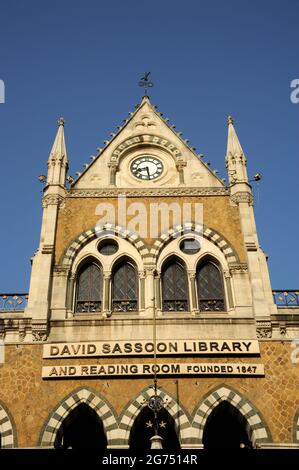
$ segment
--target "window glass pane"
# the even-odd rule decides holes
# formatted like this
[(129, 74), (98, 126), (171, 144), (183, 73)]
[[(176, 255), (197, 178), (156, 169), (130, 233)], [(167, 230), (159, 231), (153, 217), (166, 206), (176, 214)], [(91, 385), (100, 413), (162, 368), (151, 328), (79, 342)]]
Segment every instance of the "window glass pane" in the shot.
[(173, 262), (165, 267), (162, 273), (162, 286), (163, 306), (163, 310), (168, 311), (183, 311), (188, 310), (188, 285), (186, 273), (184, 268), (177, 262)]
[(199, 299), (199, 309), (202, 311), (224, 311), (224, 297), (223, 284), (221, 274), (218, 268), (211, 262), (206, 262), (200, 266), (197, 272), (198, 297)]
[(93, 263), (84, 266), (78, 276), (77, 291), (76, 307), (76, 311), (80, 313), (100, 311), (101, 309), (102, 291), (102, 273), (100, 268)]

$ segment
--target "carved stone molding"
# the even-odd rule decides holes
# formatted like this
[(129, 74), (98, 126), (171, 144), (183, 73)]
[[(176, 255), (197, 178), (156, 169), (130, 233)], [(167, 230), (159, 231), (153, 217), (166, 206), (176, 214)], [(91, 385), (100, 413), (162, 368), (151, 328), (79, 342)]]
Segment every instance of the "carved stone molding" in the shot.
[(266, 321), (262, 322), (258, 322), (256, 327), (257, 337), (259, 339), (264, 339), (271, 338), (272, 336), (272, 326), (270, 321)]
[(177, 187), (175, 188), (142, 188), (138, 189), (132, 188), (117, 188), (95, 189), (72, 189), (68, 191), (66, 197), (75, 198), (96, 198), (103, 197), (101, 198), (117, 197), (121, 195), (124, 195), (128, 197), (157, 197), (168, 196), (172, 197), (187, 196), (229, 196), (229, 188), (216, 187), (208, 188), (210, 187), (195, 188)]
[(53, 274), (57, 277), (66, 277), (68, 274), (68, 268), (61, 267), (57, 266), (56, 265), (53, 269)]
[(229, 273), (232, 274), (240, 274), (247, 273), (248, 271), (248, 267), (247, 263), (230, 263), (229, 266)]
[(240, 191), (231, 196), (231, 201), (236, 205), (238, 205), (240, 203), (247, 203), (250, 205), (254, 204), (253, 203), (253, 196), (248, 192), (246, 192)]
[(47, 340), (48, 334), (48, 328), (46, 323), (42, 322), (43, 323), (33, 323), (32, 326), (32, 338), (34, 342), (43, 342)]
[(245, 246), (247, 251), (257, 251), (257, 247), (255, 242), (245, 242)]
[(44, 197), (42, 201), (42, 206), (43, 208), (47, 208), (50, 205), (59, 205), (57, 206), (62, 207), (64, 206), (65, 198), (60, 195), (56, 195), (50, 194)]
[(54, 251), (54, 245), (52, 244), (46, 244), (42, 246), (42, 248), (41, 252), (44, 254), (52, 254)]

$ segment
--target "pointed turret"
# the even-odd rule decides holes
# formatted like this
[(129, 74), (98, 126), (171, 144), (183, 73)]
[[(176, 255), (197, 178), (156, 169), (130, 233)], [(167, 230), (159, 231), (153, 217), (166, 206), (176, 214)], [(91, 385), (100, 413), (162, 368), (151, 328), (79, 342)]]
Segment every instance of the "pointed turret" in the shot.
[(228, 118), (228, 136), (227, 145), (226, 162), (226, 166), (228, 170), (229, 181), (231, 185), (238, 183), (248, 183), (248, 179), (246, 167), (246, 158), (245, 156), (239, 140), (233, 124), (234, 123), (233, 119), (230, 115)]
[(60, 118), (58, 122), (58, 130), (51, 150), (49, 155), (48, 162), (48, 177), (47, 181), (48, 185), (59, 185), (64, 186), (65, 182), (66, 173), (68, 168), (68, 161), (64, 133), (64, 119)]

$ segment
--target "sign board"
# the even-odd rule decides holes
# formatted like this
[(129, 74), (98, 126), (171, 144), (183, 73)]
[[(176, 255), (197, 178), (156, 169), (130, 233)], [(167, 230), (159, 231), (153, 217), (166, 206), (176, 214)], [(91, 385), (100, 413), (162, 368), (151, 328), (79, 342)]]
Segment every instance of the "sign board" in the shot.
[[(152, 356), (154, 353), (154, 342), (146, 340), (136, 341), (106, 341), (88, 342), (66, 343), (50, 343), (44, 345), (43, 353), (43, 357), (48, 359), (86, 357), (107, 357), (130, 356)], [(157, 341), (156, 346), (157, 356), (185, 355), (200, 356), (219, 355), (224, 356), (233, 355), (237, 356), (246, 355), (259, 355), (259, 344), (257, 340), (204, 340), (200, 339), (196, 340), (181, 340), (162, 340)]]
[[(77, 365), (66, 365), (44, 366), (42, 369), (42, 376), (44, 379), (83, 378), (90, 378), (97, 377), (101, 378), (114, 377), (124, 377), (128, 376), (132, 378), (140, 376), (152, 376), (155, 372), (155, 363), (136, 363), (134, 364), (99, 364)], [(174, 376), (218, 376), (264, 376), (264, 365), (251, 363), (185, 363), (156, 363), (156, 374), (165, 376), (169, 375)]]

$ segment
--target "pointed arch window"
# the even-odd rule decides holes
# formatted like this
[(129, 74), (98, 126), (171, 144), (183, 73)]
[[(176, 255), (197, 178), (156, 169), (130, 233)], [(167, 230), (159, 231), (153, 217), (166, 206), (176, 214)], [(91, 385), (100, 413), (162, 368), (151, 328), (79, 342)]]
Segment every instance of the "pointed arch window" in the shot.
[(90, 262), (84, 265), (80, 270), (78, 274), (77, 290), (76, 301), (76, 309), (75, 309), (77, 313), (92, 313), (101, 311), (102, 301), (102, 271), (94, 262)]
[(177, 260), (173, 260), (165, 266), (162, 271), (162, 291), (163, 307), (163, 311), (187, 311), (189, 303), (188, 288), (188, 283), (186, 271), (182, 264)]
[(121, 264), (117, 265), (113, 272), (112, 279), (112, 310), (116, 312), (128, 312), (137, 311), (138, 307), (137, 294), (138, 296), (137, 281), (137, 277), (136, 270), (133, 264), (128, 261), (123, 261)]
[(209, 260), (199, 265), (197, 272), (197, 287), (198, 291), (199, 311), (225, 311), (224, 292), (222, 275), (219, 268), (214, 262)]

